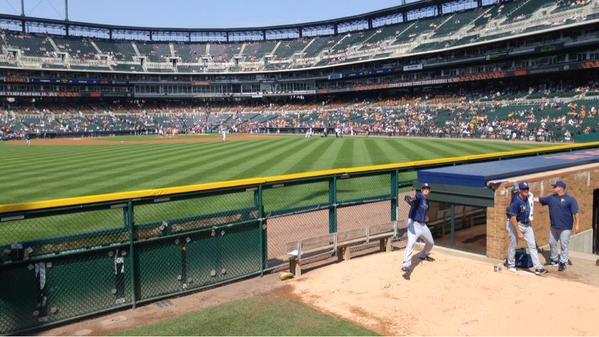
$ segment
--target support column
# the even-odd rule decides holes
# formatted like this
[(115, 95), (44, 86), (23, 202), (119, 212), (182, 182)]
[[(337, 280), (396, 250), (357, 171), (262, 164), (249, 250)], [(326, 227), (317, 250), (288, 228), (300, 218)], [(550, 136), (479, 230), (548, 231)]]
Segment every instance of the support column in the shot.
[(450, 234), (450, 245), (451, 247), (455, 247), (455, 240), (456, 242), (455, 233), (455, 213), (456, 215), (455, 208), (455, 204), (451, 204), (451, 218), (450, 225), (451, 223)]
[(136, 307), (138, 288), (137, 290), (138, 283), (137, 285), (135, 262), (135, 249), (134, 241), (135, 243), (134, 222), (134, 216), (133, 205), (131, 201), (129, 201), (126, 208), (124, 208), (124, 214), (125, 226), (128, 231), (129, 247), (128, 257), (129, 273), (130, 277), (129, 280), (131, 284), (130, 288), (132, 292), (131, 296), (132, 300), (132, 308)]
[(267, 234), (267, 220), (265, 219), (265, 215), (263, 201), (263, 189), (260, 184), (254, 192), (254, 202), (255, 206), (258, 210), (259, 223), (261, 234), (260, 236), (262, 268), (261, 275), (263, 275), (268, 263)]
[(338, 178), (334, 177), (330, 178), (329, 183), (329, 233), (333, 233), (337, 232), (337, 196), (336, 185), (337, 187), (336, 180)]
[(393, 222), (397, 222), (398, 220), (398, 208), (399, 204), (398, 197), (398, 172), (397, 170), (392, 173), (391, 174), (391, 219), (389, 219)]

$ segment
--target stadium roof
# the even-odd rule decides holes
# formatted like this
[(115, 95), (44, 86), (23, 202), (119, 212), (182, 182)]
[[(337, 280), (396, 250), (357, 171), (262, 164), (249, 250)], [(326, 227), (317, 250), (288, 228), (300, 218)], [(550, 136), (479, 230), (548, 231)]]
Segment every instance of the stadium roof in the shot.
[(170, 31), (246, 31), (297, 28), (311, 26), (316, 26), (346, 22), (363, 19), (374, 18), (408, 10), (412, 10), (427, 7), (441, 5), (447, 2), (452, 2), (452, 0), (422, 0), (369, 12), (355, 15), (332, 19), (285, 25), (264, 26), (256, 27), (226, 28), (180, 28), (158, 27), (150, 27), (113, 25), (97, 23), (82, 22), (53, 19), (5, 14), (0, 14), (0, 18), (18, 20), (25, 20), (41, 22), (53, 24), (64, 24), (85, 26), (101, 28), (136, 30)]

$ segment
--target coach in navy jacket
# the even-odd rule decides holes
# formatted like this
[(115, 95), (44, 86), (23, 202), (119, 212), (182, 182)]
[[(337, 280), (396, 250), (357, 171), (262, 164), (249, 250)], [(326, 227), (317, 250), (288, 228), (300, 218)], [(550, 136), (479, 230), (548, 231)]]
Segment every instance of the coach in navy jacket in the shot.
[[(551, 227), (550, 230), (551, 266), (559, 266), (559, 271), (565, 271), (569, 260), (568, 252), (568, 248), (571, 234), (580, 232), (579, 219), (579, 207), (576, 199), (566, 193), (566, 185), (563, 181), (558, 181), (553, 185), (554, 189), (554, 194), (546, 197), (536, 199), (541, 205), (549, 207)], [(558, 240), (561, 244), (561, 254), (558, 253)]]

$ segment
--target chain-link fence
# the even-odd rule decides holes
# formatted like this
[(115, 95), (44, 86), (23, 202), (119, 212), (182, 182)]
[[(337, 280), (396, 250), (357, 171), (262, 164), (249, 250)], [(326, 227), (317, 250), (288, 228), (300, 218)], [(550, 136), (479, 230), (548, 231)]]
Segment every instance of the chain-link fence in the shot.
[(382, 173), (332, 176), (211, 191), (112, 202), (108, 203), (0, 215), (0, 262), (0, 287), (5, 290), (0, 297), (0, 333), (5, 334), (25, 331), (108, 310), (184, 293), (262, 273), (288, 263), (289, 243), (326, 236), (332, 233), (355, 231), (356, 235), (375, 225), (392, 227), (395, 222), (397, 199), (397, 171)]
[[(0, 205), (0, 260), (0, 334), (18, 333), (109, 310), (127, 307), (264, 273), (287, 264), (293, 251), (323, 243), (334, 246), (346, 242), (370, 242), (368, 238), (378, 238), (391, 232), (400, 237), (405, 230), (408, 208), (403, 199), (406, 193), (412, 193), (411, 181), (416, 177), (412, 166), (404, 169), (355, 170), (351, 173), (307, 174), (302, 177), (292, 176), (291, 180), (271, 179), (244, 184), (226, 183), (204, 189), (161, 190), (147, 195), (138, 191), (139, 197), (113, 200), (99, 196), (93, 200), (105, 200), (87, 204), (68, 204), (51, 208), (22, 205), (14, 209)], [(476, 159), (487, 160), (496, 158), (487, 156)]]

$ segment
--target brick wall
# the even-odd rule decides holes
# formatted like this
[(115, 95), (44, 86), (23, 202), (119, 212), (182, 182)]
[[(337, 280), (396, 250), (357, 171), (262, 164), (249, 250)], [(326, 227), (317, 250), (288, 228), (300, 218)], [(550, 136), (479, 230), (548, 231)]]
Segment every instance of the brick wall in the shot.
[[(599, 164), (592, 164), (562, 170), (550, 171), (532, 175), (511, 178), (496, 189), (494, 207), (487, 210), (487, 255), (492, 258), (502, 259), (506, 258), (509, 241), (508, 233), (506, 229), (506, 208), (510, 203), (512, 184), (516, 182), (527, 181), (530, 185), (532, 193), (536, 196), (545, 196), (552, 193), (552, 183), (559, 179), (564, 181), (568, 186), (567, 193), (575, 197), (580, 205), (580, 223), (582, 231), (592, 229), (593, 203), (593, 191), (599, 189)], [(550, 223), (548, 207), (543, 207), (539, 204), (535, 203), (533, 226), (538, 244), (542, 246), (548, 244)], [(524, 242), (518, 242), (521, 247), (527, 246)]]

